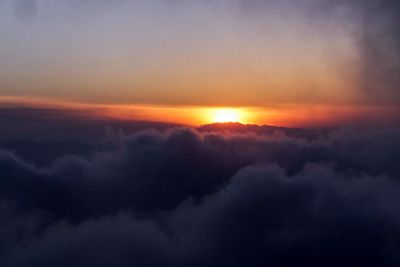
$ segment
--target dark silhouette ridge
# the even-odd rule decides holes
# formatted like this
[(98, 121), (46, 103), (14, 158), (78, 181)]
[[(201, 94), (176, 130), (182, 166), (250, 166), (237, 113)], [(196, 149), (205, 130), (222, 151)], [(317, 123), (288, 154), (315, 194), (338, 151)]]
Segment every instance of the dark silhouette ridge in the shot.
[(247, 124), (243, 124), (238, 122), (229, 122), (225, 123), (215, 123), (203, 125), (196, 129), (200, 132), (218, 132), (245, 133), (253, 133), (259, 135), (272, 135), (280, 132), (288, 136), (293, 137), (300, 138), (304, 138), (308, 140), (314, 139), (326, 136), (331, 130), (329, 129), (314, 129), (294, 128), (266, 125)]

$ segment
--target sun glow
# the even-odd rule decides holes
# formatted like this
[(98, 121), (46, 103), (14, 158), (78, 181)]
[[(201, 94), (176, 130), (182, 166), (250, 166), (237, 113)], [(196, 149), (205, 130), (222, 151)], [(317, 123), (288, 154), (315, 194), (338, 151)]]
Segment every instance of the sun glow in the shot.
[(241, 112), (239, 110), (235, 109), (217, 109), (212, 112), (212, 117), (211, 119), (213, 123), (217, 123), (234, 122), (241, 122), (242, 116)]

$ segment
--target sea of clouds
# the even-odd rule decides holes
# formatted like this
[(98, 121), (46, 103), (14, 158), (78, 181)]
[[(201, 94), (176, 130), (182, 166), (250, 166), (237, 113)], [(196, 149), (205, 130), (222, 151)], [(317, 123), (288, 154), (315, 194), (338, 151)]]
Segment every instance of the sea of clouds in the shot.
[[(90, 131), (85, 131), (86, 139), (74, 142), (86, 145), (83, 152), (68, 150), (65, 141), (49, 141), (45, 138), (22, 142), (22, 147), (17, 141), (1, 143), (0, 155), (0, 266), (56, 266), (398, 266), (400, 243), (400, 127), (349, 129), (309, 130), (246, 126), (232, 126), (228, 132), (221, 126), (196, 128), (150, 124), (140, 126), (144, 129), (126, 130), (105, 130), (102, 138)], [(14, 122), (6, 127), (11, 128), (19, 129)], [(51, 157), (45, 152), (59, 150)], [(47, 162), (39, 161), (42, 156), (47, 156)]]

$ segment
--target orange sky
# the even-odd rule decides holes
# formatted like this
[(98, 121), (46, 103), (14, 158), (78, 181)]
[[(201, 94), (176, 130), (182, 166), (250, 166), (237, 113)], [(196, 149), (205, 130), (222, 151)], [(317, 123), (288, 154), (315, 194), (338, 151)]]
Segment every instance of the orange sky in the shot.
[(58, 109), (76, 111), (81, 111), (83, 116), (94, 119), (99, 118), (108, 118), (126, 120), (137, 120), (160, 121), (178, 123), (188, 125), (201, 125), (215, 122), (219, 122), (217, 116), (218, 112), (222, 110), (233, 110), (238, 116), (237, 121), (246, 124), (263, 124), (293, 127), (327, 127), (358, 123), (369, 123), (373, 124), (398, 122), (398, 117), (400, 110), (396, 107), (365, 106), (323, 105), (301, 105), (297, 104), (287, 105), (278, 105), (266, 107), (259, 107), (211, 106), (147, 105), (116, 105), (98, 104), (61, 101), (47, 98), (17, 97), (0, 97), (0, 107), (25, 107)]
[[(141, 120), (171, 121), (187, 124), (201, 124), (216, 121), (212, 114), (216, 108), (237, 109), (243, 123), (269, 124), (291, 126), (330, 125), (357, 122), (397, 120), (399, 104), (397, 43), (393, 43), (384, 24), (379, 24), (380, 17), (371, 16), (371, 23), (382, 27), (371, 27), (365, 32), (365, 20), (359, 17), (351, 5), (332, 8), (328, 15), (318, 1), (243, 1), (239, 0), (193, 1), (115, 1), (112, 5), (99, 0), (91, 9), (84, 5), (76, 9), (64, 1), (38, 0), (28, 19), (16, 16), (14, 0), (5, 0), (0, 7), (0, 36), (7, 36), (0, 44), (0, 95), (3, 105), (17, 105), (53, 106), (61, 108), (80, 108), (92, 115)], [(366, 41), (368, 36), (377, 37)]]

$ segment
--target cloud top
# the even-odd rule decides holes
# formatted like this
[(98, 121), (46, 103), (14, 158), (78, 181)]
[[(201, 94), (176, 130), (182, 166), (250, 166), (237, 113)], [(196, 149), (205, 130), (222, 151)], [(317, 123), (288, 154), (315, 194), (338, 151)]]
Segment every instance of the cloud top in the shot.
[(46, 167), (39, 168), (4, 150), (0, 152), (0, 191), (1, 199), (0, 262), (6, 266), (86, 266), (90, 265), (125, 266), (291, 266), (337, 266), (341, 264), (369, 266), (396, 266), (400, 260), (397, 256), (400, 224), (399, 209), (400, 177), (399, 128), (390, 128), (365, 130), (343, 129), (305, 135), (301, 133), (288, 135), (281, 129), (265, 132), (210, 132), (187, 128), (172, 128), (166, 131), (146, 130), (127, 135), (121, 134), (108, 137), (114, 145), (106, 148), (99, 143), (91, 156), (81, 154), (62, 156)]

